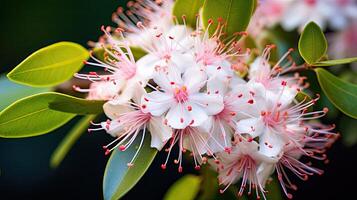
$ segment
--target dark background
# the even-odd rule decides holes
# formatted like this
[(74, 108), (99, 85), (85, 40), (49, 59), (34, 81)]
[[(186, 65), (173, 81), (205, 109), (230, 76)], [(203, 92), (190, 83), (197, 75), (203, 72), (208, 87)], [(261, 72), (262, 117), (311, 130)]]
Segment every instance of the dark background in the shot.
[[(0, 139), (0, 199), (102, 199), (102, 178), (107, 158), (103, 153), (101, 146), (112, 139), (102, 132), (91, 134), (85, 134), (73, 148), (58, 169), (54, 170), (49, 168), (49, 158), (56, 146), (65, 135), (73, 120), (69, 125), (50, 134), (42, 136), (24, 139)], [(124, 1), (104, 0), (28, 0), (16, 1), (0, 0), (0, 72), (4, 73), (10, 70), (30, 54), (40, 48), (59, 41), (73, 41), (86, 46), (87, 41), (96, 39), (101, 34), (100, 25), (111, 25), (111, 14)], [(355, 197), (355, 181), (357, 177), (357, 147), (346, 148), (339, 140), (328, 153), (330, 160), (329, 165), (320, 165), (326, 171), (322, 177), (313, 177), (307, 182), (297, 181), (300, 190), (294, 193), (295, 199), (340, 199), (344, 196), (351, 199)], [(180, 176), (175, 169), (169, 169), (163, 173), (159, 167), (165, 155), (161, 154), (155, 160), (153, 164), (140, 182), (123, 199), (161, 199), (168, 187)]]

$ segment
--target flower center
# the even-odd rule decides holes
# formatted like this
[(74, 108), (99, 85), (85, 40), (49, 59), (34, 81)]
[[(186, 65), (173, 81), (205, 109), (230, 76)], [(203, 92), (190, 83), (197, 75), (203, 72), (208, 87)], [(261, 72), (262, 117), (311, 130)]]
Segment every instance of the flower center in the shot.
[(175, 98), (178, 101), (176, 102), (182, 103), (187, 101), (188, 100), (188, 96), (187, 87), (185, 86), (180, 87), (182, 88), (175, 88), (174, 94)]
[(273, 112), (265, 112), (264, 110), (261, 114), (261, 117), (262, 115), (264, 121), (267, 126), (274, 126), (280, 123), (285, 121), (287, 117), (287, 112), (283, 112), (278, 111), (271, 113)]

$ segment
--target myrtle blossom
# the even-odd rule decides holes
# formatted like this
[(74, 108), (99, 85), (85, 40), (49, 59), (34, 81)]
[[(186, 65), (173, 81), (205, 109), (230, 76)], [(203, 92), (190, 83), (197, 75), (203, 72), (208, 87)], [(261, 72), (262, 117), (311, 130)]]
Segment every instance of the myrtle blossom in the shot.
[(315, 21), (318, 25), (324, 29), (329, 24), (331, 28), (339, 30), (343, 28), (347, 25), (347, 21), (351, 19), (356, 17), (356, 10), (357, 12), (356, 2), (352, 0), (295, 0), (286, 10), (281, 22), (282, 26), (287, 30), (291, 30), (295, 28), (299, 28), (300, 30), (310, 21)]
[[(183, 155), (189, 152), (193, 159), (195, 169), (199, 170), (201, 165), (207, 162), (219, 171), (219, 183), (224, 186), (221, 192), (241, 180), (238, 196), (242, 196), (245, 189), (257, 196), (265, 198), (265, 185), (275, 171), (287, 197), (293, 197), (287, 190), (296, 188), (287, 176), (284, 170), (288, 169), (302, 179), (313, 174), (321, 174), (322, 171), (300, 161), (301, 156), (322, 160), (326, 158), (324, 151), (336, 140), (336, 134), (332, 131), (335, 126), (327, 126), (315, 122), (326, 114), (327, 109), (312, 111), (312, 107), (319, 98), (296, 100), (296, 95), (309, 85), (304, 83), (306, 78), (297, 74), (291, 75), (290, 72), (304, 68), (296, 65), (291, 56), (293, 49), (289, 49), (276, 63), (269, 58), (275, 45), (269, 45), (260, 53), (258, 57), (242, 44), (235, 41), (238, 36), (247, 36), (245, 31), (228, 36), (224, 33), (225, 23), (219, 18), (216, 31), (210, 31), (214, 20), (208, 19), (208, 27), (203, 28), (201, 18), (197, 14), (196, 29), (186, 27), (184, 15), (182, 17), (184, 24), (180, 25), (172, 19), (171, 13), (172, 1), (156, 2), (145, 0), (128, 3), (129, 11), (124, 12), (121, 8), (112, 17), (119, 25), (115, 32), (112, 27), (102, 28), (105, 34), (99, 46), (106, 52), (102, 60), (91, 55), (93, 61), (85, 62), (92, 66), (104, 68), (104, 72), (91, 72), (87, 74), (76, 74), (77, 77), (93, 81), (89, 89), (82, 89), (75, 86), (76, 90), (89, 92), (88, 99), (108, 99), (103, 108), (109, 120), (94, 125), (99, 126), (89, 131), (102, 130), (117, 138), (104, 147), (106, 154), (117, 148), (124, 151), (136, 140), (140, 140), (140, 149), (149, 130), (151, 137), (151, 147), (167, 152), (167, 159), (161, 164), (161, 169), (166, 169), (173, 150), (178, 146), (178, 157), (173, 161), (178, 167), (178, 172), (183, 172)], [(261, 18), (266, 14), (274, 14), (265, 20), (276, 23), (293, 0), (281, 2), (273, 0), (261, 1), (261, 6), (271, 4), (271, 7), (259, 8), (257, 12), (261, 12)], [(147, 53), (143, 57), (135, 59), (130, 47), (138, 46)], [(133, 165), (139, 150), (127, 165)], [(237, 72), (244, 71), (246, 76), (240, 77)]]
[(255, 192), (257, 198), (259, 199), (261, 194), (265, 200), (265, 190), (263, 185), (259, 182), (259, 178), (257, 172), (258, 167), (263, 163), (276, 163), (277, 160), (266, 156), (259, 152), (259, 144), (255, 141), (246, 138), (242, 136), (238, 135), (233, 143), (232, 150), (228, 155), (226, 152), (216, 154), (217, 155), (218, 160), (208, 162), (215, 167), (219, 174), (218, 177), (219, 184), (226, 186), (220, 190), (221, 194), (233, 184), (241, 180), (240, 188), (237, 196), (242, 196), (245, 189), (248, 188), (248, 194)]
[(160, 116), (165, 114), (165, 122), (174, 129), (182, 129), (188, 126), (199, 126), (210, 116), (219, 113), (223, 108), (223, 97), (218, 94), (209, 94), (200, 92), (207, 80), (205, 73), (195, 68), (191, 68), (186, 70), (182, 77), (180, 73), (172, 71), (158, 71), (156, 75), (153, 79), (155, 83), (159, 86), (159, 89), (143, 96), (142, 106), (143, 110), (150, 113), (155, 116)]
[(112, 20), (121, 28), (125, 30), (126, 40), (129, 41), (132, 46), (139, 46), (137, 47), (145, 46), (153, 44), (153, 36), (158, 34), (161, 32), (165, 32), (169, 30), (174, 24), (172, 13), (172, 8), (174, 4), (174, 0), (141, 0), (139, 1), (128, 1), (127, 6), (128, 10), (125, 11), (122, 7), (119, 7), (116, 12), (112, 16)]
[[(97, 72), (91, 72), (88, 74), (76, 74), (75, 77), (89, 80), (93, 82), (99, 81), (103, 81), (112, 82), (117, 88), (113, 89), (112, 87), (111, 91), (115, 90), (118, 93), (113, 97), (112, 102), (123, 103), (131, 99), (134, 95), (134, 91), (141, 87), (145, 86), (148, 80), (147, 73), (148, 69), (145, 68), (145, 66), (139, 67), (137, 65), (135, 59), (128, 43), (124, 42), (120, 42), (120, 43), (113, 39), (109, 32), (111, 27), (104, 28), (102, 25), (102, 31), (107, 35), (110, 46), (105, 46), (103, 43), (102, 47), (105, 52), (104, 56), (105, 56), (104, 60), (101, 60), (95, 57), (92, 52), (90, 53), (91, 57), (95, 62), (85, 61), (85, 64), (101, 68), (110, 74), (99, 75)], [(84, 90), (78, 87), (73, 87), (78, 91), (88, 92), (85, 88)], [(121, 28), (116, 30), (121, 36), (124, 39)], [(101, 89), (98, 86), (97, 89)]]
[(151, 147), (161, 150), (166, 143), (172, 136), (172, 130), (166, 124), (162, 123), (163, 119), (162, 117), (157, 117), (153, 116), (149, 113), (145, 113), (140, 106), (141, 96), (146, 92), (142, 89), (137, 91), (133, 98), (133, 102), (128, 102), (121, 104), (113, 104), (110, 101), (104, 104), (103, 109), (105, 113), (110, 119), (99, 124), (93, 124), (101, 127), (88, 130), (91, 131), (104, 130), (117, 139), (102, 147), (106, 150), (104, 154), (108, 154), (114, 149), (118, 148), (122, 151), (126, 151), (139, 135), (141, 135), (141, 141), (136, 153), (128, 164), (128, 166), (132, 166), (135, 159), (142, 146), (147, 131), (149, 131), (151, 136)]
[[(346, 57), (352, 57), (356, 55), (357, 55), (356, 44), (357, 46), (357, 20), (355, 20), (347, 27), (343, 31), (335, 33), (331, 33), (328, 38), (331, 44), (331, 48), (329, 48), (330, 52), (329, 52), (332, 57), (336, 59), (338, 59)], [(356, 66), (356, 63), (352, 63), (353, 66)]]

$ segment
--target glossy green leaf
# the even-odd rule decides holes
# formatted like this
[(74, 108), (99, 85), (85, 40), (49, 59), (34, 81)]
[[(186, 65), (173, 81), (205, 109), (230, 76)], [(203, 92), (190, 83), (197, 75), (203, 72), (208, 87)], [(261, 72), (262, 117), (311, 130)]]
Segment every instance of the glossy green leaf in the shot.
[(248, 25), (254, 9), (255, 5), (255, 0), (205, 0), (203, 7), (202, 16), (203, 23), (206, 28), (211, 18), (214, 22), (209, 29), (209, 33), (212, 34), (214, 33), (216, 29), (218, 24), (217, 20), (221, 18), (226, 25), (224, 30), (228, 38), (229, 37), (233, 36), (235, 33), (245, 31)]
[(1, 76), (0, 79), (0, 100), (1, 98), (0, 105), (0, 111), (8, 106), (15, 101), (24, 97), (43, 92), (47, 92), (51, 90), (50, 88), (35, 88), (17, 84), (10, 81), (8, 79), (6, 76)]
[(320, 28), (316, 23), (312, 22), (310, 22), (310, 23), (306, 25), (300, 37), (298, 47), (299, 47), (299, 51), (304, 60), (309, 64), (312, 65), (321, 60), (321, 58), (325, 56), (327, 51), (327, 41), (324, 35), (324, 34)]
[(192, 28), (196, 28), (196, 24), (197, 16), (199, 13), (199, 11), (202, 6), (204, 2), (204, 0), (176, 0), (173, 9), (173, 15), (176, 16), (177, 19), (180, 24), (183, 24), (182, 16), (185, 16), (185, 20), (187, 25), (191, 26)]
[(96, 115), (89, 115), (84, 117), (73, 127), (62, 141), (55, 150), (51, 157), (50, 164), (51, 167), (54, 168), (58, 167), (59, 165), (72, 147), (82, 134), (87, 131), (87, 129), (91, 121), (95, 119)]
[(357, 62), (357, 57), (352, 57), (354, 58), (346, 58), (342, 59), (332, 60), (321, 61), (314, 64), (314, 66), (322, 67), (323, 66), (333, 66), (338, 65), (347, 64), (355, 62)]
[(137, 158), (134, 162), (134, 166), (129, 168), (127, 165), (133, 157), (136, 151), (138, 150), (141, 139), (141, 136), (138, 136), (133, 143), (129, 148), (122, 152), (117, 149), (113, 151), (109, 160), (106, 166), (103, 183), (103, 191), (105, 200), (115, 200), (120, 198), (124, 196), (140, 179), (144, 174), (151, 164), (155, 157), (157, 153), (156, 149), (150, 147), (150, 136), (146, 135), (143, 145), (139, 151)]
[(185, 176), (181, 178), (172, 185), (167, 192), (164, 197), (164, 200), (178, 200), (176, 199), (185, 200), (194, 200), (200, 188), (201, 179), (199, 176), (193, 175), (185, 175)]
[(52, 96), (52, 99), (48, 103), (49, 108), (53, 110), (69, 113), (77, 114), (81, 115), (94, 114), (98, 114), (103, 112), (103, 108), (102, 107), (105, 102), (106, 101), (96, 100), (88, 100), (71, 96), (64, 94), (51, 92), (53, 93), (46, 93), (50, 96)]
[(39, 87), (45, 87), (54, 86), (59, 84), (71, 78), (72, 78), (73, 74), (80, 70), (83, 65), (83, 61), (88, 59), (89, 55), (88, 51), (84, 48), (78, 44), (70, 42), (60, 42), (55, 44), (45, 47), (39, 50), (32, 54), (23, 61), (17, 66), (7, 75), (9, 79), (15, 82), (26, 85), (30, 86)]
[(54, 100), (56, 96), (48, 95), (52, 93), (43, 93), (30, 96), (19, 100), (12, 104), (0, 113), (0, 137), (11, 138), (15, 138), (30, 137), (39, 135), (47, 133), (58, 128), (63, 125), (75, 116), (74, 114), (59, 112), (60, 111), (51, 110), (48, 103)]
[(346, 82), (340, 79), (332, 74), (326, 70), (318, 67), (315, 71), (320, 85), (323, 91), (332, 103), (340, 110), (347, 115), (353, 118), (357, 119), (357, 85)]

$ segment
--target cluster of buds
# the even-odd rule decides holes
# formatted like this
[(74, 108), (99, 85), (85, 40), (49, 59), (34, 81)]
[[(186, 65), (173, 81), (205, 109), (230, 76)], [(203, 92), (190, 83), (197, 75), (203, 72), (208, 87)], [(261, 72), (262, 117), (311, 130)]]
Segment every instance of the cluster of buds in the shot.
[[(204, 28), (198, 15), (195, 30), (177, 23), (171, 15), (173, 1), (154, 2), (149, 0), (128, 3), (129, 11), (125, 12), (120, 8), (113, 18), (120, 28), (102, 27), (104, 34), (97, 45), (103, 48), (105, 53), (103, 61), (92, 55), (93, 62), (85, 62), (89, 65), (102, 68), (104, 72), (91, 72), (87, 74), (75, 74), (79, 78), (87, 79), (93, 82), (89, 89), (74, 88), (78, 91), (89, 92), (90, 99), (105, 99), (104, 111), (109, 120), (93, 125), (98, 127), (89, 130), (104, 130), (116, 139), (104, 147), (106, 154), (117, 148), (124, 152), (139, 137), (141, 142), (137, 151), (141, 148), (147, 132), (151, 135), (151, 147), (167, 152), (167, 160), (160, 166), (163, 170), (169, 165), (170, 155), (176, 145), (179, 149), (178, 156), (174, 161), (179, 172), (183, 171), (182, 162), (184, 152), (190, 152), (194, 162), (195, 169), (200, 169), (201, 164), (208, 164), (218, 171), (219, 184), (225, 185), (221, 192), (241, 180), (240, 196), (247, 187), (250, 192), (255, 191), (257, 198), (265, 197), (265, 184), (275, 171), (287, 198), (293, 197), (286, 189), (296, 189), (287, 176), (287, 169), (304, 180), (310, 175), (323, 173), (322, 171), (300, 161), (303, 156), (322, 160), (326, 159), (324, 152), (336, 139), (338, 135), (333, 132), (334, 126), (326, 126), (316, 121), (327, 113), (327, 109), (310, 111), (318, 98), (310, 99), (306, 97), (299, 101), (295, 98), (307, 85), (304, 78), (298, 74), (288, 75), (298, 68), (291, 57), (292, 48), (275, 63), (270, 62), (270, 54), (275, 46), (270, 44), (252, 63), (244, 63), (249, 69), (246, 77), (241, 77), (237, 71), (237, 60), (243, 60), (250, 55), (249, 49), (243, 51), (236, 39), (241, 33), (230, 36), (224, 34), (225, 25), (223, 21), (209, 20), (208, 27)], [(133, 45), (145, 50), (146, 55), (135, 60), (132, 50)], [(137, 153), (128, 164), (129, 168), (134, 165)], [(215, 24), (217, 28), (212, 35), (208, 30)]]

